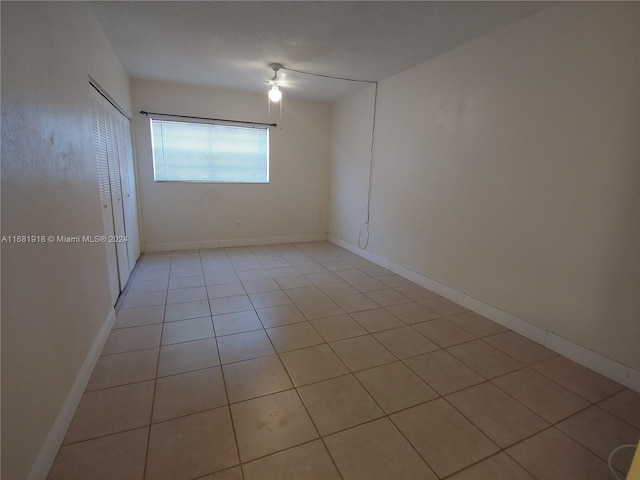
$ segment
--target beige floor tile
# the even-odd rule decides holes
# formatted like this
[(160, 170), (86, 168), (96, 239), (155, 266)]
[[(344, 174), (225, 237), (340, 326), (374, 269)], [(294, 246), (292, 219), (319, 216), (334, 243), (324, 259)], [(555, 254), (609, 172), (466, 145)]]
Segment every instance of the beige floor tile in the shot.
[(242, 283), (247, 294), (263, 293), (268, 292), (281, 290), (281, 289), (277, 282), (271, 278), (261, 280), (247, 281)]
[(329, 270), (324, 266), (316, 262), (311, 261), (311, 262), (300, 264), (296, 266), (296, 269), (302, 274), (306, 275), (311, 274), (328, 272)]
[(372, 300), (363, 294), (359, 293), (355, 293), (357, 294), (335, 297), (333, 299), (345, 312), (350, 313), (380, 308), (380, 306)]
[(419, 301), (419, 303), (424, 306), (428, 309), (444, 317), (466, 312), (467, 309), (458, 304), (440, 296)]
[(505, 328), (498, 324), (474, 312), (468, 312), (458, 314), (447, 318), (448, 321), (462, 328), (478, 338), (496, 334), (506, 332)]
[(134, 293), (127, 293), (121, 307), (123, 309), (144, 307), (161, 305), (165, 304), (167, 293), (166, 291), (162, 291), (158, 292)]
[(587, 407), (589, 403), (585, 400), (533, 370), (528, 368), (493, 379), (493, 383), (550, 423), (555, 423)]
[(304, 287), (312, 286), (314, 284), (303, 275), (297, 275), (295, 276), (291, 276), (283, 277), (276, 279), (276, 281), (282, 289), (290, 289)]
[(441, 395), (445, 395), (482, 382), (485, 379), (451, 355), (445, 351), (440, 350), (405, 360), (405, 364), (408, 366)]
[(173, 261), (170, 273), (169, 279), (175, 278), (188, 277), (200, 275), (203, 271), (200, 261), (178, 263), (175, 267)]
[(142, 480), (144, 473), (148, 434), (148, 427), (147, 427), (64, 446), (60, 449), (47, 478), (49, 480), (90, 479), (121, 479)]
[(478, 340), (450, 347), (446, 350), (477, 372), (486, 378), (490, 379), (520, 368), (523, 366), (521, 363), (489, 345), (481, 340)]
[(536, 480), (532, 476), (521, 467), (505, 453), (502, 452), (466, 469), (450, 478), (451, 480)]
[(358, 294), (358, 290), (353, 287), (344, 281), (340, 281), (340, 282), (321, 285), (317, 286), (322, 292), (331, 298), (342, 296)]
[(247, 295), (236, 296), (210, 299), (209, 301), (211, 308), (212, 315), (217, 315), (245, 311), (254, 309), (252, 304)]
[(63, 443), (67, 444), (149, 425), (150, 415), (153, 400), (154, 382), (148, 381), (140, 383), (88, 392), (83, 395), (71, 424), (68, 430)]
[(439, 395), (406, 366), (400, 362), (395, 362), (355, 373), (358, 379), (381, 407), (388, 414), (437, 398)]
[[(347, 257), (350, 263), (352, 263), (356, 268), (361, 269), (372, 267), (379, 267), (377, 264), (354, 254), (350, 254), (352, 257)], [(384, 274), (382, 271), (380, 274)]]
[(397, 287), (395, 289), (407, 297), (415, 301), (420, 301), (438, 297), (438, 294), (432, 291), (415, 284), (408, 284), (410, 285)]
[(159, 352), (159, 348), (148, 349), (102, 356), (98, 359), (92, 375), (85, 390), (89, 391), (137, 382), (154, 379), (156, 374), (157, 362)]
[(469, 333), (444, 319), (437, 319), (412, 325), (415, 329), (441, 347), (444, 348), (465, 342), (470, 341), (475, 339), (475, 337)]
[(142, 281), (159, 280), (169, 280), (169, 275), (170, 269), (165, 267), (166, 268), (161, 268), (155, 269), (136, 272), (135, 276), (134, 281), (138, 282)]
[(255, 281), (259, 280), (272, 279), (270, 273), (265, 269), (257, 269), (259, 270), (238, 271), (234, 281), (238, 279), (243, 283), (250, 281)]
[(314, 273), (305, 275), (308, 280), (313, 284), (317, 286), (341, 282), (342, 280), (341, 278), (330, 272), (323, 272), (319, 273)]
[(348, 283), (359, 291), (363, 293), (370, 292), (378, 290), (383, 290), (387, 288), (387, 286), (381, 282), (371, 277), (362, 278), (353, 280), (347, 280)]
[(215, 335), (220, 336), (257, 330), (261, 330), (263, 327), (254, 309), (249, 311), (245, 311), (218, 315), (212, 316), (215, 334)]
[(280, 305), (282, 306), (271, 307), (257, 310), (258, 317), (265, 328), (269, 328), (301, 322), (306, 322), (307, 320), (299, 309), (294, 305)]
[(114, 325), (114, 329), (140, 326), (154, 324), (159, 324), (163, 322), (165, 308), (163, 304), (159, 306), (143, 307), (138, 308), (122, 309), (117, 312), (116, 320)]
[(195, 287), (179, 289), (169, 290), (167, 297), (167, 304), (182, 303), (203, 300), (207, 299), (207, 289), (203, 286)]
[(437, 350), (439, 347), (416, 331), (410, 327), (403, 327), (376, 333), (374, 337), (399, 358), (403, 359)]
[(204, 477), (200, 477), (199, 480), (243, 480), (242, 471), (240, 467), (235, 467), (208, 475)]
[(211, 312), (208, 301), (204, 300), (200, 301), (190, 302), (167, 305), (166, 308), (164, 320), (167, 322), (196, 318), (200, 318), (205, 316), (209, 316)]
[(337, 271), (334, 273), (345, 281), (349, 282), (357, 280), (364, 280), (371, 279), (371, 277), (359, 270), (355, 268), (347, 269)]
[(224, 384), (220, 367), (214, 367), (165, 377), (157, 379), (152, 421), (155, 423), (211, 409), (225, 405), (227, 401)]
[(205, 286), (205, 281), (203, 275), (197, 275), (195, 276), (172, 278), (169, 281), (169, 290), (177, 289), (197, 287)]
[(636, 428), (640, 429), (640, 394), (629, 389), (626, 389), (597, 404), (603, 409), (628, 423)]
[(133, 281), (130, 285), (127, 293), (144, 293), (151, 292), (164, 291), (168, 289), (168, 279), (161, 279), (159, 280)]
[(268, 292), (253, 294), (249, 296), (254, 308), (258, 309), (288, 304), (292, 303), (291, 299), (282, 291), (276, 291), (272, 292)]
[(214, 331), (211, 316), (206, 317), (189, 319), (170, 322), (164, 324), (162, 338), (162, 345), (179, 343), (213, 337)]
[(277, 352), (284, 352), (297, 349), (324, 343), (323, 339), (308, 321), (299, 323), (288, 325), (267, 329), (267, 332)]
[(223, 367), (225, 382), (228, 394), (229, 401), (233, 403), (253, 398), (278, 392), (292, 388), (293, 386), (286, 371), (277, 355), (273, 355), (244, 361), (226, 365)]
[(624, 389), (623, 386), (599, 374), (564, 357), (558, 356), (533, 366), (535, 370), (557, 382), (582, 397), (593, 403), (597, 402)]
[(169, 269), (171, 264), (171, 252), (147, 252), (139, 259), (139, 266), (136, 272), (147, 271), (152, 271), (165, 269)]
[(257, 259), (253, 258), (244, 258), (239, 260), (231, 259), (232, 264), (234, 269), (238, 272), (257, 271), (265, 270), (263, 266)]
[(291, 267), (291, 264), (285, 259), (281, 257), (277, 258), (261, 259), (260, 262), (264, 268), (269, 269), (275, 269), (282, 268)]
[(244, 288), (242, 284), (238, 282), (239, 283), (234, 283), (218, 285), (211, 285), (207, 287), (208, 297), (209, 299), (213, 299), (244, 295), (247, 293)]
[(203, 266), (203, 272), (205, 275), (218, 273), (219, 274), (231, 274), (236, 272), (230, 259), (231, 258), (223, 258), (222, 257), (215, 259), (210, 258), (204, 259), (200, 259)]
[(269, 268), (268, 269), (269, 274), (274, 278), (281, 278), (285, 277), (290, 276), (300, 275), (301, 273), (296, 267), (290, 266), (285, 266), (287, 267)]
[(336, 260), (337, 261), (326, 262), (321, 265), (329, 271), (335, 272), (343, 270), (350, 270), (354, 268), (352, 264), (346, 261)]
[(377, 265), (371, 265), (367, 266), (359, 267), (359, 269), (368, 275), (373, 277), (377, 277), (392, 274), (390, 270)]
[(208, 338), (206, 339), (163, 346), (160, 351), (160, 356), (158, 366), (158, 377), (167, 376), (219, 365), (218, 351), (215, 338)]
[(221, 359), (223, 364), (271, 355), (276, 353), (265, 331), (254, 331), (251, 332), (236, 334), (218, 338), (218, 347)]
[(385, 307), (396, 305), (404, 304), (412, 302), (412, 300), (393, 289), (386, 289), (384, 290), (378, 290), (366, 293), (368, 297), (378, 304)]
[(285, 292), (293, 302), (297, 304), (303, 302), (321, 300), (328, 298), (326, 294), (318, 287), (314, 286), (305, 286), (307, 287), (302, 287), (286, 289)]
[(389, 287), (394, 289), (400, 287), (413, 285), (411, 281), (395, 273), (385, 275), (379, 276), (378, 275), (377, 279)]
[[(204, 281), (207, 286), (212, 285), (224, 285), (230, 283), (237, 283), (243, 280), (260, 280), (264, 278), (271, 278), (265, 269), (264, 274), (257, 279), (258, 275), (248, 275), (255, 272), (241, 272), (240, 274), (236, 274), (234, 270), (230, 267), (229, 271), (219, 271), (219, 268), (212, 271), (204, 270)], [(251, 276), (251, 278), (247, 277)]]
[(318, 434), (309, 416), (294, 389), (230, 405), (241, 459), (245, 462), (301, 444), (317, 438)]
[(428, 466), (392, 423), (388, 419), (384, 418), (340, 432), (330, 436), (325, 439), (328, 448), (345, 480), (357, 479), (378, 480), (413, 480), (417, 479), (428, 480), (437, 478)]
[(246, 480), (266, 480), (270, 479), (287, 480), (340, 480), (341, 478), (323, 444), (319, 439), (254, 461), (243, 465)]
[(152, 425), (150, 436), (147, 463), (146, 478), (157, 480), (163, 479), (170, 480), (191, 479), (231, 467), (238, 464), (238, 457), (231, 420), (227, 406)]
[(513, 332), (506, 332), (483, 338), (484, 341), (514, 358), (524, 364), (529, 365), (557, 356), (556, 353), (544, 347)]
[[(597, 455), (606, 462), (610, 453), (617, 447), (624, 444), (637, 444), (640, 437), (640, 431), (599, 408), (594, 406), (567, 419), (557, 425), (558, 429)], [(613, 466), (626, 475), (633, 459), (634, 449), (624, 449), (615, 454), (612, 460)]]
[(328, 342), (344, 339), (367, 334), (366, 330), (350, 316), (345, 314), (336, 316), (313, 320), (310, 322), (314, 327), (323, 337)]
[(613, 478), (605, 462), (556, 429), (550, 428), (508, 449), (507, 453), (538, 480), (578, 479), (591, 480), (599, 479), (606, 480)]
[(303, 254), (297, 253), (292, 254), (287, 254), (283, 255), (288, 261), (298, 269), (299, 269), (301, 273), (318, 273), (318, 271), (313, 271), (307, 272), (300, 269), (300, 267), (311, 265), (319, 265), (314, 260), (307, 256)]
[(103, 355), (118, 353), (156, 347), (160, 345), (160, 341), (162, 329), (162, 324), (150, 325), (120, 329), (114, 329), (109, 336), (101, 354)]
[(347, 375), (300, 387), (298, 390), (302, 399), (321, 435), (327, 435), (374, 419), (383, 416), (383, 412), (368, 393), (352, 375)]
[(499, 448), (492, 442), (476, 427), (453, 408), (444, 399), (438, 399), (392, 415), (391, 419), (439, 477), (447, 476), (497, 452)]
[(387, 307), (386, 309), (409, 325), (436, 319), (440, 316), (438, 315), (415, 302), (411, 302)]
[(349, 371), (328, 345), (319, 345), (283, 353), (280, 356), (292, 380), (297, 387), (303, 385), (343, 375), (349, 373)]
[(331, 347), (346, 366), (352, 371), (356, 371), (396, 361), (396, 357), (390, 352), (372, 336), (366, 335), (337, 341), (330, 343)]
[(256, 280), (266, 278), (270, 278), (269, 274), (265, 271), (263, 276), (259, 278), (255, 275), (247, 275), (253, 272), (241, 272), (239, 275), (234, 272), (228, 273), (219, 273), (221, 272), (213, 273), (207, 273), (205, 270), (204, 276), (207, 287), (213, 285), (217, 285), (237, 283), (241, 281), (250, 280)]
[(310, 320), (315, 319), (339, 315), (345, 313), (335, 302), (327, 297), (322, 299), (300, 301), (296, 303), (298, 307), (305, 317)]
[(383, 308), (376, 309), (352, 313), (352, 317), (369, 332), (372, 333), (399, 327), (405, 326), (404, 322), (403, 322)]
[(491, 383), (483, 383), (447, 396), (446, 399), (459, 411), (479, 428), (493, 441), (503, 449), (546, 428), (549, 424), (545, 421)]

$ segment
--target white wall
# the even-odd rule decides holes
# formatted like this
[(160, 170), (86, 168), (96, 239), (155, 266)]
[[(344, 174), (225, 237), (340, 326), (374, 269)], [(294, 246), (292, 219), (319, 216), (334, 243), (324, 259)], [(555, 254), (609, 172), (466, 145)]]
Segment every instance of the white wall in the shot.
[[(327, 226), (331, 106), (326, 103), (295, 100), (287, 97), (285, 92), (282, 122), (277, 110), (272, 109), (272, 121), (282, 126), (270, 130), (270, 184), (205, 184), (154, 182), (148, 117), (135, 113), (134, 130), (137, 155), (143, 241), (145, 250), (158, 250), (213, 247), (226, 245), (326, 238)], [(144, 111), (265, 122), (269, 122), (266, 94), (259, 94), (147, 81), (134, 79), (131, 83), (133, 111)], [(236, 221), (240, 221), (240, 228), (236, 229)]]
[[(102, 227), (96, 171), (91, 139), (91, 119), (89, 105), (89, 74), (125, 108), (130, 108), (128, 78), (87, 5), (74, 2), (1, 2), (2, 31), (2, 235), (94, 235), (102, 233)], [(106, 320), (113, 314), (107, 282), (105, 249), (102, 244), (19, 244), (3, 243), (2, 252), (2, 478), (11, 479), (45, 476), (56, 449), (54, 426), (65, 406), (74, 407), (68, 399)]]
[[(640, 323), (638, 311), (639, 223), (638, 4), (617, 2), (571, 2), (553, 6), (380, 83), (373, 178), (369, 251), (634, 369), (640, 371)], [(369, 156), (364, 119), (370, 117), (371, 89), (346, 97), (334, 107), (330, 234), (356, 246), (365, 219)]]

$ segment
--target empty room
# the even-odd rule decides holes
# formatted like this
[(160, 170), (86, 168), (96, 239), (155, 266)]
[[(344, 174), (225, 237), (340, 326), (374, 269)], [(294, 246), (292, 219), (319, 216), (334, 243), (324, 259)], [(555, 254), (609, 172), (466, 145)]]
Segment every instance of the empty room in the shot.
[(322, 1), (34, 1), (1, 1), (1, 477), (5, 480), (165, 479), (170, 480), (401, 480), (640, 480), (640, 4), (636, 2)]

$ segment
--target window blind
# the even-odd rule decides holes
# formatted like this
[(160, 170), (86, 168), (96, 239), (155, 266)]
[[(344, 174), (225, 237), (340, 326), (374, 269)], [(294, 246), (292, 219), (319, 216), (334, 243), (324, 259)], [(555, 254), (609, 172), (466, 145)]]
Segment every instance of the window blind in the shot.
[(151, 123), (154, 172), (155, 181), (238, 183), (269, 183), (269, 128), (235, 126), (162, 120), (152, 118)]

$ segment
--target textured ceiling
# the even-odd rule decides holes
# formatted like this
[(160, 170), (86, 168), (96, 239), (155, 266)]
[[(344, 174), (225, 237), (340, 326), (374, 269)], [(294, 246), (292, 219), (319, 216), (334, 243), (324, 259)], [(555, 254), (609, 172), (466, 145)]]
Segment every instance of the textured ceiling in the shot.
[[(157, 1), (115, 1), (111, 2), (91, 2), (92, 9), (131, 77), (258, 92), (267, 90), (265, 83), (273, 74), (267, 64), (277, 61), (289, 68), (338, 76), (378, 81), (437, 56), (464, 43), (548, 6), (547, 2), (489, 2), (477, 1), (465, 2), (381, 1), (367, 2), (345, 1), (258, 1)], [(282, 72), (284, 94), (313, 100), (332, 101), (362, 86), (350, 82), (307, 76), (292, 72)]]

